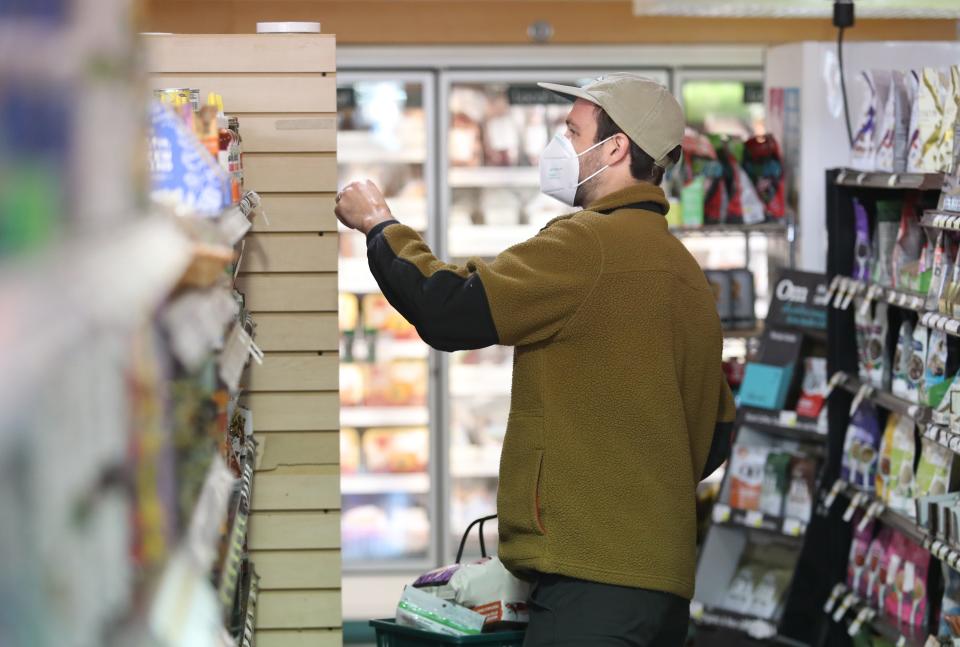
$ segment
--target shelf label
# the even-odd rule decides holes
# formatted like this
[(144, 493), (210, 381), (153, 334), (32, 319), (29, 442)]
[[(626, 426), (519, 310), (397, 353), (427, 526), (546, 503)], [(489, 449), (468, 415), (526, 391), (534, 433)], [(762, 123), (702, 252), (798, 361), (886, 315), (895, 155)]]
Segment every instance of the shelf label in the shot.
[(960, 320), (950, 319), (946, 326), (946, 331), (951, 334), (956, 335), (960, 332)]
[(704, 605), (700, 602), (695, 600), (690, 602), (690, 616), (695, 620), (699, 620), (703, 618), (704, 612)]
[(764, 517), (762, 513), (758, 511), (750, 511), (746, 514), (745, 521), (745, 525), (755, 528), (761, 528), (763, 523)]
[(782, 426), (789, 427), (796, 427), (798, 417), (796, 411), (790, 411), (782, 410), (779, 415), (779, 422)]
[(792, 518), (788, 518), (784, 520), (783, 529), (783, 534), (794, 537), (800, 537), (805, 531), (805, 525), (800, 520)]
[(729, 521), (731, 516), (731, 508), (727, 505), (718, 503), (714, 505), (712, 516), (715, 523), (724, 523)]

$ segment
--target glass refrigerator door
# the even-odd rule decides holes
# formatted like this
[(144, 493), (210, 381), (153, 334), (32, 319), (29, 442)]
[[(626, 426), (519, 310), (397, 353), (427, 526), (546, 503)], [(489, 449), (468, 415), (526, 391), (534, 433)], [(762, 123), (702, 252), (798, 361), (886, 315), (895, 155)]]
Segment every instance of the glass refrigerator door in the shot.
[[(386, 563), (431, 564), (435, 556), (433, 527), (436, 517), (432, 494), (434, 466), (429, 421), (429, 350), (412, 327), (385, 300), (368, 268), (364, 235), (340, 229), (341, 422), (341, 461), (343, 558), (346, 569), (383, 568)], [(352, 181), (371, 179), (383, 189), (388, 203), (399, 220), (425, 232), (429, 218), (432, 174), (429, 162), (432, 95), (432, 76), (424, 75), (353, 74), (338, 77), (338, 117), (339, 183), (341, 188)]]
[[(442, 76), (445, 98), (441, 123), (446, 123), (445, 161), (447, 188), (442, 194), (446, 232), (440, 232), (447, 256), (455, 263), (473, 257), (492, 258), (510, 246), (534, 236), (549, 220), (574, 210), (539, 191), (538, 156), (553, 136), (565, 129), (564, 121), (572, 103), (536, 86), (540, 80), (581, 86), (603, 72), (587, 70), (563, 72), (452, 73)], [(462, 534), (472, 520), (495, 512), (500, 451), (509, 413), (512, 366), (512, 348), (494, 347), (477, 351), (454, 353), (449, 357), (448, 386), (449, 515), (445, 547), (448, 560), (454, 556)], [(487, 524), (487, 551), (496, 552), (496, 523)], [(468, 540), (466, 556), (480, 554), (476, 533)], [(644, 74), (666, 85), (666, 73), (648, 70)]]

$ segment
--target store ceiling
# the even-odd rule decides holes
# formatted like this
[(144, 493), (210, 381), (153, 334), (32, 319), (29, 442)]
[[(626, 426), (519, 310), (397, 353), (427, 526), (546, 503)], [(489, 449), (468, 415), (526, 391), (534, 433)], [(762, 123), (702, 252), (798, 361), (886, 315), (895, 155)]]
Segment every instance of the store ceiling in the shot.
[[(831, 17), (833, 3), (829, 0), (633, 0), (635, 15), (642, 15), (717, 17), (757, 17), (802, 18)], [(860, 0), (855, 2), (857, 17), (908, 19), (935, 18), (960, 19), (960, 0)]]

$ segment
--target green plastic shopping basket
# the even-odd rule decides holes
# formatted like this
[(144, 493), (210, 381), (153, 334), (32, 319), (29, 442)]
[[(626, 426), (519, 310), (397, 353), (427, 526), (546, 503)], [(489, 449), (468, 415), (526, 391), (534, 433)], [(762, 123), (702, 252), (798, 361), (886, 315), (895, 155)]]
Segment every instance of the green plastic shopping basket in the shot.
[[(494, 632), (471, 636), (449, 636), (398, 625), (393, 618), (383, 620), (371, 620), (370, 624), (376, 631), (377, 647), (440, 647), (450, 645), (483, 645), (487, 647), (521, 647), (524, 640), (525, 631), (512, 631)], [(461, 561), (467, 539), (473, 527), (479, 525), (479, 530), (481, 553), (483, 557), (487, 556), (483, 532), (483, 523), (497, 518), (496, 514), (473, 521), (469, 526), (462, 537), (456, 560), (457, 564)]]

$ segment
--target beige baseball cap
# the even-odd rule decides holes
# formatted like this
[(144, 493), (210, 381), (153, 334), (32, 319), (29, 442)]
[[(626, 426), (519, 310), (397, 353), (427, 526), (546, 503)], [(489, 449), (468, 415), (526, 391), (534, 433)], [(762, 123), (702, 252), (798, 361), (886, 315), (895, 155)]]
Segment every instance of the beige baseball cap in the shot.
[(685, 118), (680, 104), (665, 87), (653, 80), (631, 72), (616, 72), (601, 77), (582, 87), (570, 86), (540, 82), (538, 86), (565, 96), (583, 99), (601, 107), (632, 141), (655, 160), (656, 164), (662, 168), (668, 168), (672, 163), (667, 155), (681, 144), (685, 127)]

